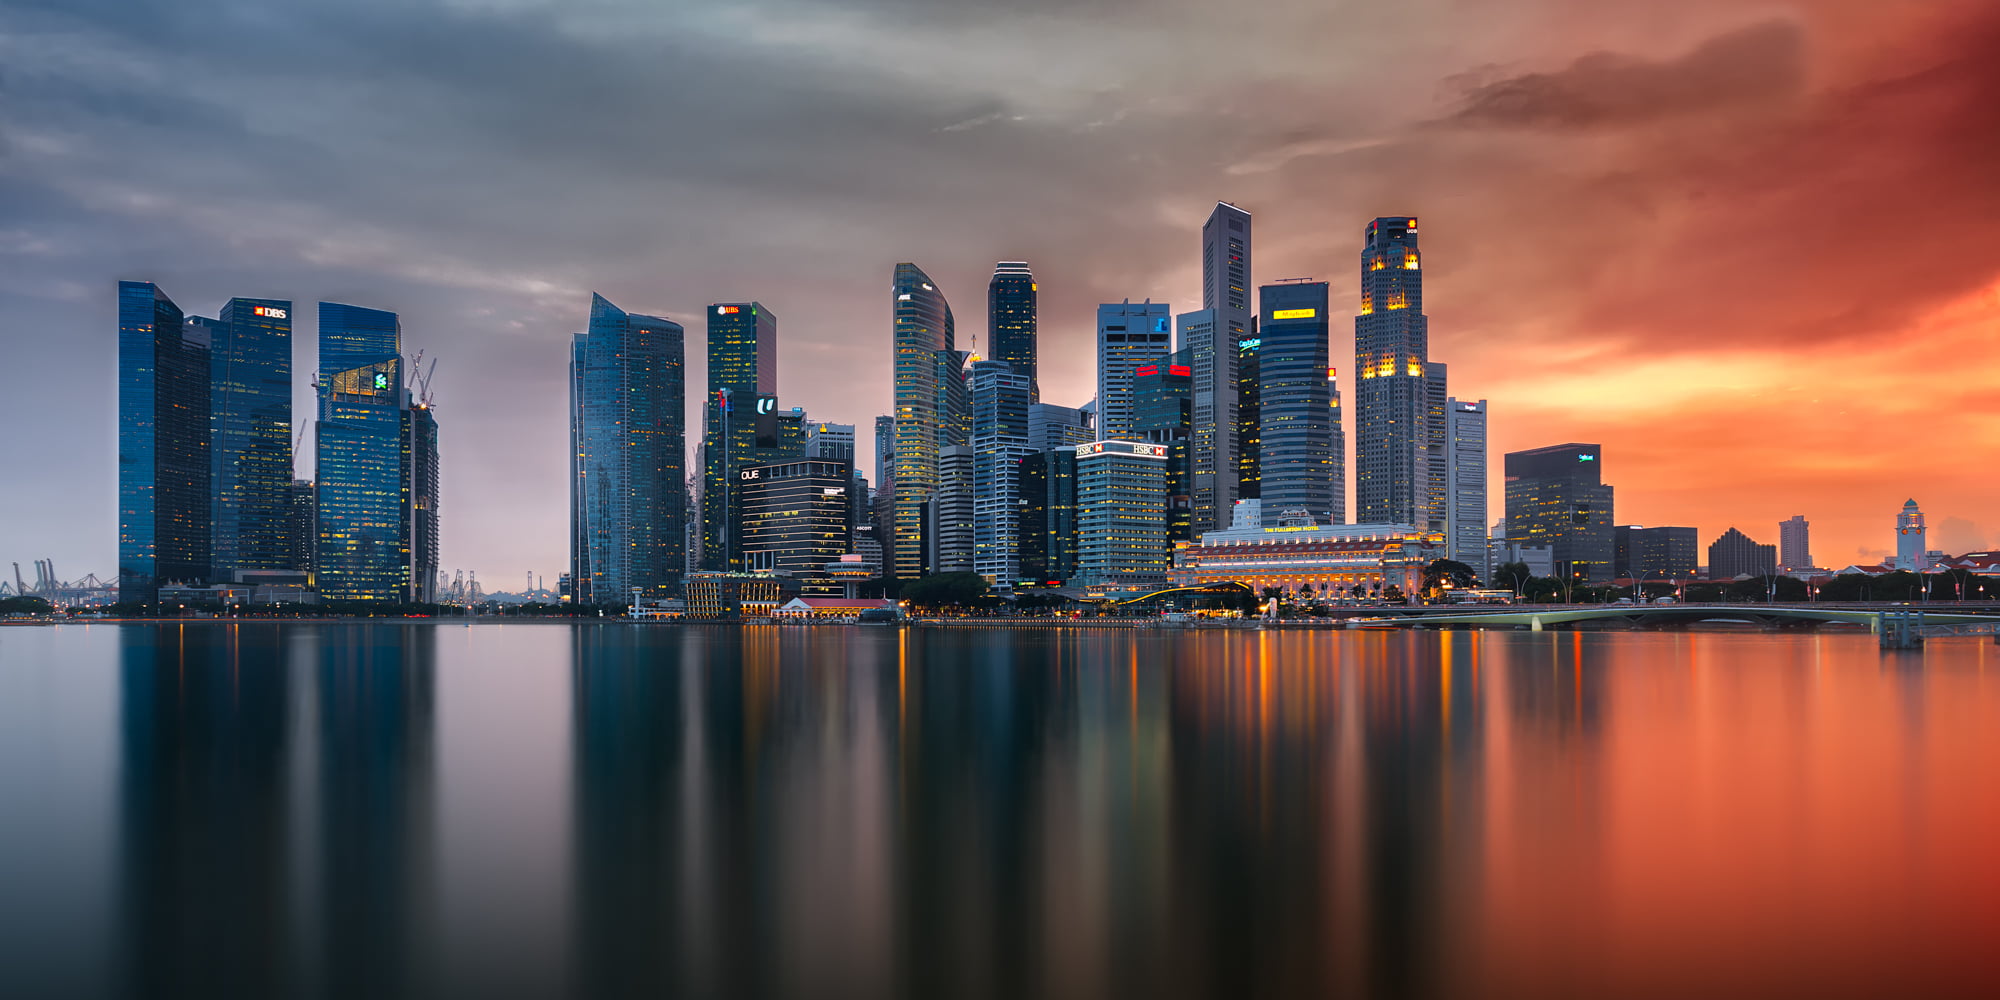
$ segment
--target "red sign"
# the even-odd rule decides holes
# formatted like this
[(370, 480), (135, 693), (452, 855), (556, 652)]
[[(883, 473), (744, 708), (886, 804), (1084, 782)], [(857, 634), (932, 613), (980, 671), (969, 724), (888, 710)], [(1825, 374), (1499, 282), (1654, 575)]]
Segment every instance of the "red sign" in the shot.
[(1191, 366), (1173, 365), (1168, 367), (1170, 375), (1177, 376), (1191, 377)]

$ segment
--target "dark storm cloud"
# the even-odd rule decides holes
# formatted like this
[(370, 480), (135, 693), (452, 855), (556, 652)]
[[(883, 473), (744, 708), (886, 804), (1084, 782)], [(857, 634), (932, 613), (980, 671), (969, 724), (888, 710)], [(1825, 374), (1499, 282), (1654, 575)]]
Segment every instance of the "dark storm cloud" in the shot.
[(1712, 111), (1800, 92), (1804, 75), (1804, 40), (1801, 25), (1790, 21), (1773, 21), (1715, 37), (1680, 58), (1661, 61), (1602, 51), (1580, 57), (1564, 69), (1486, 80), (1479, 74), (1462, 75), (1446, 82), (1465, 90), (1459, 108), (1447, 121), (1460, 126), (1572, 130), (1639, 125), (1669, 116)]

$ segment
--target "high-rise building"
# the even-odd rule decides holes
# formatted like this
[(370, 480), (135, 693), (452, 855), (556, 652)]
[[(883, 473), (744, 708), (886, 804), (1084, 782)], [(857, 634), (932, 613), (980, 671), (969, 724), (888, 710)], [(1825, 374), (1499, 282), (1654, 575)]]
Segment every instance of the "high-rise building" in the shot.
[(1165, 509), (1167, 447), (1160, 445), (1107, 440), (1077, 447), (1077, 577), (1085, 586), (1131, 589), (1164, 585), (1171, 567)]
[(1558, 577), (1599, 582), (1611, 580), (1615, 562), (1615, 542), (1613, 528), (1613, 487), (1602, 482), (1602, 448), (1596, 444), (1572, 443), (1504, 455), (1506, 522), (1505, 536), (1510, 544), (1526, 546), (1547, 545), (1553, 549), (1554, 569)]
[(1897, 555), (1894, 569), (1917, 573), (1929, 567), (1926, 545), (1927, 530), (1924, 516), (1914, 499), (1909, 499), (1903, 507), (1897, 518)]
[(1708, 547), (1708, 575), (1711, 580), (1730, 580), (1742, 576), (1767, 576), (1777, 573), (1777, 551), (1775, 545), (1759, 544), (1733, 526)]
[(1673, 527), (1615, 526), (1614, 531), (1614, 579), (1676, 582), (1697, 576), (1699, 561), (1697, 528), (1689, 527)]
[(1239, 354), (1236, 337), (1218, 334), (1217, 312), (1210, 307), (1177, 316), (1177, 344), (1187, 356), (1191, 385), (1191, 435), (1189, 441), (1189, 492), (1194, 533), (1217, 529), (1234, 504), (1238, 482)]
[(1027, 378), (1030, 386), (1030, 402), (1040, 402), (1037, 363), (1037, 305), (1038, 285), (1026, 262), (998, 262), (989, 284), (988, 347), (990, 359), (1008, 363), (1014, 372)]
[(807, 422), (804, 428), (805, 437), (804, 448), (805, 457), (854, 463), (856, 439), (856, 425), (825, 422)]
[(212, 538), (210, 576), (217, 583), (254, 582), (257, 574), (299, 571), (288, 535), (293, 463), (292, 446), (291, 302), (285, 300), (232, 298), (214, 321), (191, 316), (187, 322), (207, 328), (210, 342), (210, 433)]
[(874, 421), (875, 487), (878, 493), (885, 494), (892, 492), (895, 437), (895, 418), (888, 415), (878, 415)]
[(1429, 419), (1433, 392), (1428, 372), (1428, 341), (1416, 218), (1377, 218), (1369, 224), (1361, 257), (1361, 301), (1355, 322), (1356, 376), (1356, 500), (1360, 522), (1403, 524), (1425, 529), (1435, 520), (1431, 506), (1433, 492), (1428, 461), (1433, 440)]
[(1039, 450), (1022, 461), (1020, 476), (1021, 481), (1020, 554), (1022, 578), (1046, 585), (1063, 585), (1076, 574), (1077, 546), (1076, 505), (1076, 446)]
[(1183, 325), (1183, 346), (1193, 350), (1196, 436), (1192, 446), (1193, 488), (1198, 532), (1228, 528), (1235, 499), (1259, 497), (1257, 375), (1256, 369), (1257, 329), (1251, 300), (1253, 227), (1251, 214), (1225, 202), (1218, 202), (1202, 228), (1203, 315)]
[(1032, 403), (1029, 412), (1029, 433), (1030, 445), (1033, 450), (1042, 451), (1057, 448), (1072, 448), (1076, 445), (1090, 442), (1096, 439), (1090, 412), (1083, 408), (1074, 408), (1045, 403)]
[(760, 455), (758, 439), (761, 430), (776, 436), (777, 317), (759, 302), (716, 303), (707, 308), (707, 391), (703, 406), (703, 567), (713, 571), (740, 570), (741, 508), (734, 496), (736, 470), (772, 457), (768, 448)]
[(152, 282), (119, 282), (119, 584), (121, 601), (153, 603), (161, 583), (207, 583), (211, 563), (210, 350), (207, 330), (188, 326), (180, 309)]
[(940, 383), (936, 352), (954, 350), (953, 316), (945, 296), (919, 267), (907, 262), (896, 265), (892, 284), (895, 442), (893, 475), (893, 535), (888, 541), (886, 572), (900, 579), (914, 579), (926, 573), (925, 510), (938, 486), (938, 448), (947, 417), (940, 413)]
[(1426, 388), (1424, 465), (1425, 473), (1425, 493), (1420, 509), (1427, 520), (1418, 526), (1429, 532), (1445, 532), (1448, 518), (1450, 471), (1450, 450), (1448, 404), (1450, 398), (1447, 382), (1447, 365), (1431, 361), (1425, 368)]
[[(1254, 336), (1238, 341), (1237, 495), (1239, 499), (1260, 499), (1262, 486), (1260, 467), (1261, 441), (1261, 396), (1259, 362), (1260, 338)], [(1225, 515), (1218, 507), (1218, 518)], [(1233, 507), (1227, 516), (1234, 516)]]
[(1809, 541), (1810, 523), (1801, 515), (1796, 515), (1779, 523), (1779, 563), (1781, 570), (1788, 572), (1814, 568)]
[(316, 441), (316, 577), (321, 597), (331, 601), (427, 601), (434, 594), (438, 545), (438, 465), (436, 424), (426, 402), (412, 398), (401, 353), (400, 324), (396, 313), (323, 301), (319, 307), (319, 408)]
[(973, 411), (973, 457), (974, 569), (996, 590), (1011, 591), (1019, 576), (1020, 462), (1032, 452), (1028, 427), (1032, 388), (1028, 375), (1016, 372), (1007, 361), (989, 360), (972, 364), (970, 382)]
[(844, 589), (827, 574), (825, 567), (850, 551), (853, 532), (852, 466), (844, 460), (801, 458), (775, 463), (754, 465), (738, 470), (738, 495), (742, 513), (744, 566), (747, 571), (773, 573), (803, 582), (806, 593), (838, 596)]
[(296, 572), (306, 574), (308, 585), (313, 583), (316, 569), (314, 554), (316, 539), (316, 500), (314, 483), (307, 480), (293, 480), (289, 490), (287, 521), (288, 565)]
[(1097, 377), (1096, 426), (1101, 440), (1137, 440), (1132, 375), (1137, 368), (1173, 351), (1170, 310), (1166, 303), (1131, 303), (1127, 300), (1120, 303), (1101, 304), (1097, 311)]
[(1488, 536), (1487, 400), (1469, 401), (1452, 398), (1447, 401), (1445, 413), (1446, 460), (1445, 523), (1446, 557), (1470, 566), (1483, 580), (1491, 570), (1487, 563)]
[(939, 449), (937, 489), (928, 502), (925, 537), (928, 543), (927, 562), (931, 573), (973, 572), (976, 534), (974, 492), (974, 452), (968, 445), (949, 445)]
[(1337, 524), (1345, 520), (1342, 500), (1335, 497), (1335, 463), (1345, 457), (1334, 454), (1328, 346), (1328, 286), (1325, 282), (1296, 282), (1261, 286), (1258, 328), (1258, 374), (1260, 390), (1260, 433), (1259, 454), (1262, 508), (1277, 516), (1303, 510), (1319, 524)]
[(662, 318), (627, 313), (594, 293), (587, 332), (574, 335), (570, 371), (571, 431), (571, 597), (578, 604), (623, 604), (639, 589), (642, 599), (655, 600), (679, 592), (686, 564), (684, 328)]
[(937, 367), (939, 428), (938, 447), (969, 446), (972, 421), (970, 386), (968, 381), (971, 352), (952, 350), (936, 351), (935, 360)]
[(1191, 352), (1185, 348), (1134, 370), (1134, 428), (1140, 440), (1168, 446), (1166, 513), (1169, 542), (1195, 538), (1191, 490), (1192, 388)]

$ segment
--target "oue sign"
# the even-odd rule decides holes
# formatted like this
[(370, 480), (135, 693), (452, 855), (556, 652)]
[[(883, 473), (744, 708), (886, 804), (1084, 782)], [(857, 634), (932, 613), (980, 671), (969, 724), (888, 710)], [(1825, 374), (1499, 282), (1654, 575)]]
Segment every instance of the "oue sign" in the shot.
[(747, 470), (739, 473), (740, 479), (746, 481), (759, 479), (761, 474), (761, 470)]

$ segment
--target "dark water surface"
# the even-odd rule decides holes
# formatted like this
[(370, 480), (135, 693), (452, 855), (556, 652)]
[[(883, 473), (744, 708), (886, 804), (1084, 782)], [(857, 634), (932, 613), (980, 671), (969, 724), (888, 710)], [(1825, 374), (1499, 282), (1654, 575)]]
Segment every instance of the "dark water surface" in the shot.
[(2000, 996), (2000, 647), (1987, 640), (1936, 641), (1923, 653), (1881, 653), (1867, 636), (1731, 634), (1220, 633), (589, 625), (200, 625), (0, 629), (0, 996), (1180, 997), (1185, 996)]

